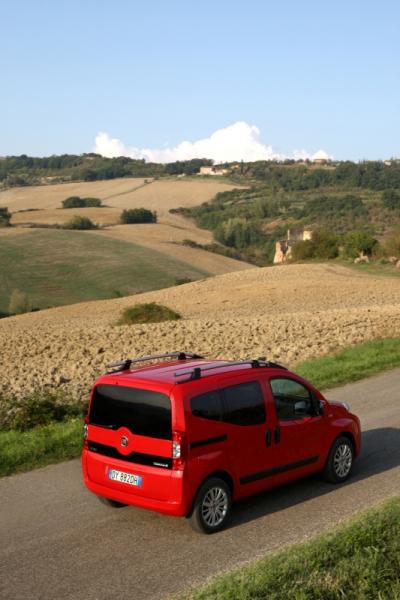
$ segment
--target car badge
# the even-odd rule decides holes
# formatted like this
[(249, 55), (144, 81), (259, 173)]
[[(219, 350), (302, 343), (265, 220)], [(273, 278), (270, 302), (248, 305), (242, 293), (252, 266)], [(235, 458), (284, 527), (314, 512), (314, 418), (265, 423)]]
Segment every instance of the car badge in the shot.
[(129, 441), (127, 437), (124, 435), (123, 435), (120, 440), (121, 446), (127, 447), (125, 446), (127, 446)]

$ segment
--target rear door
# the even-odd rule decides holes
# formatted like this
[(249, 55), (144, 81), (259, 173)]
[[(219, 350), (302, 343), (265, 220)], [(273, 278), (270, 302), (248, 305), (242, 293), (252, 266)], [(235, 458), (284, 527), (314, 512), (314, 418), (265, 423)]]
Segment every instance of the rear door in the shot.
[(171, 474), (172, 462), (172, 432), (171, 401), (168, 395), (153, 390), (136, 387), (106, 384), (98, 384), (94, 390), (90, 406), (88, 430), (88, 447), (87, 472), (90, 480), (101, 485), (150, 497), (161, 500), (168, 499), (168, 485), (164, 485)]

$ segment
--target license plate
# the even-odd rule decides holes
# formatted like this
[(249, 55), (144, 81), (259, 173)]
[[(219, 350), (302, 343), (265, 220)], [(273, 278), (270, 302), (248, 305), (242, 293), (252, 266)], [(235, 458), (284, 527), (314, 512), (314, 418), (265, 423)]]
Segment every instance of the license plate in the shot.
[(134, 486), (139, 487), (142, 485), (142, 477), (137, 475), (131, 474), (113, 469), (110, 468), (108, 471), (108, 479), (116, 481), (123, 483)]

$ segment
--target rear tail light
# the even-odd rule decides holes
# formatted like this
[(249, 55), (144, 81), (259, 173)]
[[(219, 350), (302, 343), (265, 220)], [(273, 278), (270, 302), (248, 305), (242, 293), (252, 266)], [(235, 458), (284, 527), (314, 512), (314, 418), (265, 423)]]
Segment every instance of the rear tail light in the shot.
[(83, 444), (86, 449), (88, 446), (88, 419), (87, 415), (84, 419), (83, 436), (84, 443)]
[(174, 431), (172, 438), (172, 469), (180, 469), (183, 467), (185, 458), (185, 435), (180, 432)]

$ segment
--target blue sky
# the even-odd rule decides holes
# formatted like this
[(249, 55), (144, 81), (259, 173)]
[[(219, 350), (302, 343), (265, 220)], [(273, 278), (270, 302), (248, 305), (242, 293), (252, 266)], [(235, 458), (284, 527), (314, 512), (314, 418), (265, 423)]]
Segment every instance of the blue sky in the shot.
[(92, 151), (97, 133), (102, 132), (121, 141), (122, 152), (133, 155), (137, 150), (174, 148), (184, 140), (196, 142), (239, 121), (258, 128), (257, 141), (272, 146), (274, 153), (291, 156), (296, 149), (312, 154), (321, 149), (339, 159), (370, 159), (400, 156), (400, 50), (399, 35), (400, 3), (389, 1), (286, 2), (205, 0), (201, 3), (179, 0), (143, 2), (120, 0), (42, 1), (2, 2), (0, 13), (2, 25), (0, 44), (0, 155), (25, 153), (35, 155)]

